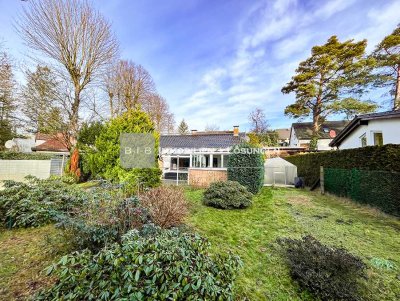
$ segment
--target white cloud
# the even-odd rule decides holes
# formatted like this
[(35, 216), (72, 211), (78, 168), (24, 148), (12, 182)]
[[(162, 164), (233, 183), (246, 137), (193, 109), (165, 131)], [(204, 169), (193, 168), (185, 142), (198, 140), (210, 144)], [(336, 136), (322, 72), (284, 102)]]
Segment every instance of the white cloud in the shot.
[[(360, 27), (354, 26), (355, 19), (343, 19), (341, 24), (332, 23), (330, 18), (336, 18), (340, 14), (349, 16), (353, 15), (352, 6), (358, 10), (355, 4), (357, 0), (338, 0), (324, 2), (312, 10), (308, 11), (295, 0), (272, 1), (258, 2), (252, 7), (241, 22), (238, 30), (239, 40), (234, 55), (219, 62), (201, 77), (198, 90), (188, 97), (189, 101), (187, 105), (178, 108), (178, 112), (187, 118), (191, 125), (198, 128), (203, 128), (206, 123), (217, 123), (223, 128), (229, 128), (232, 124), (247, 125), (247, 117), (250, 111), (256, 107), (264, 108), (269, 119), (279, 126), (285, 124), (282, 119), (284, 107), (294, 101), (294, 95), (282, 95), (280, 90), (289, 81), (300, 61), (309, 56), (312, 46), (322, 42), (335, 33), (340, 36), (343, 31), (352, 31), (350, 38), (360, 39), (368, 37), (374, 44), (393, 29), (398, 21), (397, 13), (400, 9), (400, 0), (384, 7), (375, 6), (364, 19), (359, 21), (368, 24), (360, 31), (355, 29)], [(363, 6), (363, 0), (358, 0), (358, 5)], [(292, 120), (286, 119), (287, 127)]]

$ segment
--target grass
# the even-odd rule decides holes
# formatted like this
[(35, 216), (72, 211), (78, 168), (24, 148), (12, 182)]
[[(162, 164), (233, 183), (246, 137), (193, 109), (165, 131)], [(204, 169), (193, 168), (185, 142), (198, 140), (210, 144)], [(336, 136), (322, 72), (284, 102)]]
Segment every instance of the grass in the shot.
[(344, 247), (362, 259), (368, 266), (368, 279), (363, 298), (373, 300), (399, 300), (400, 294), (400, 221), (393, 217), (385, 215), (376, 210), (331, 196), (322, 196), (318, 193), (289, 189), (280, 189), (264, 188), (260, 194), (255, 197), (253, 205), (246, 210), (223, 210), (207, 207), (201, 204), (202, 190), (187, 190), (186, 194), (191, 204), (191, 214), (188, 223), (209, 239), (213, 246), (214, 253), (232, 251), (240, 255), (244, 264), (235, 284), (238, 300), (308, 300), (313, 299), (307, 293), (301, 292), (296, 284), (291, 280), (280, 250), (276, 243), (277, 237), (293, 237), (298, 238), (309, 233), (327, 245)]
[(51, 264), (59, 255), (63, 251), (65, 247), (59, 235), (59, 231), (51, 225), (37, 228), (9, 230), (0, 229), (0, 252), (1, 256), (0, 263), (0, 300), (25, 300), (39, 289), (50, 284), (52, 280), (42, 273), (43, 269)]
[[(188, 220), (189, 224), (209, 239), (212, 244), (212, 252), (219, 253), (232, 251), (240, 255), (244, 263), (235, 283), (237, 300), (312, 300), (311, 296), (305, 292), (301, 292), (298, 286), (291, 279), (280, 250), (276, 243), (277, 237), (292, 237), (299, 238), (304, 235), (311, 234), (326, 244), (334, 246), (342, 246), (361, 258), (368, 266), (367, 288), (364, 293), (364, 299), (379, 300), (400, 300), (400, 220), (363, 206), (331, 196), (325, 196), (303, 190), (264, 188), (262, 192), (254, 198), (252, 207), (242, 210), (221, 210), (201, 205), (202, 190), (194, 190), (187, 188), (186, 193), (191, 205), (191, 214)], [(8, 230), (0, 229), (0, 300), (25, 300), (39, 289), (51, 284), (53, 280), (44, 276), (43, 269), (49, 265), (68, 250), (57, 229), (51, 225), (38, 228)]]

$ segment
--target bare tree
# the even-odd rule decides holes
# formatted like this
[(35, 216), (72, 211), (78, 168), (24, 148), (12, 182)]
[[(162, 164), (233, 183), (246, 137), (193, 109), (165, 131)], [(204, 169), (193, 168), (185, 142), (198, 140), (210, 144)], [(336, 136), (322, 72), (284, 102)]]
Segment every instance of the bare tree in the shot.
[(219, 131), (220, 129), (220, 127), (216, 124), (206, 124), (205, 129), (205, 131)]
[(169, 133), (173, 132), (175, 124), (174, 115), (169, 111), (169, 107), (167, 102), (164, 98), (157, 94), (152, 94), (143, 101), (142, 108), (145, 112), (149, 115), (153, 122), (157, 131), (161, 133)]
[(72, 0), (39, 0), (30, 2), (23, 8), (23, 12), (16, 24), (16, 28), (28, 46), (51, 59), (62, 77), (68, 82), (67, 93), (63, 105), (69, 119), (68, 130), (73, 137), (77, 137), (79, 117), (79, 111), (82, 99), (81, 94), (84, 89), (100, 75), (115, 57), (118, 51), (118, 44), (112, 32), (110, 23), (86, 1)]
[(269, 125), (263, 110), (261, 108), (257, 108), (251, 112), (249, 116), (249, 120), (252, 126), (251, 131), (256, 134), (262, 134), (267, 133)]
[(103, 79), (103, 85), (108, 97), (110, 106), (111, 116), (115, 116), (126, 110), (133, 108), (139, 104), (142, 104), (156, 92), (155, 84), (149, 72), (142, 66), (128, 60), (120, 60), (109, 68)]

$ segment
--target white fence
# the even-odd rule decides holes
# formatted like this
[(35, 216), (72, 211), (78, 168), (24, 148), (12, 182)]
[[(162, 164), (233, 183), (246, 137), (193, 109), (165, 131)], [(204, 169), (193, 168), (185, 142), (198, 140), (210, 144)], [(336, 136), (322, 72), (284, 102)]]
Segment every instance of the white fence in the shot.
[(31, 175), (41, 179), (45, 179), (50, 177), (50, 175), (62, 175), (62, 170), (65, 163), (62, 158), (56, 158), (49, 160), (0, 160), (0, 181), (5, 180), (23, 181), (26, 176)]

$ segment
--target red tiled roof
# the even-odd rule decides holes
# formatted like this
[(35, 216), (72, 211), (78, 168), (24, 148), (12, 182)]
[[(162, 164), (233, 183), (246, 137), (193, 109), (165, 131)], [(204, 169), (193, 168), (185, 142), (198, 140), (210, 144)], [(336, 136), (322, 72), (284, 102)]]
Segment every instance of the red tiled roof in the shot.
[(59, 140), (55, 138), (52, 138), (37, 146), (32, 148), (33, 151), (43, 151), (62, 152), (68, 152), (68, 149), (64, 143)]
[(53, 138), (54, 138), (55, 135), (53, 134), (37, 133), (35, 138), (37, 139), (35, 140), (49, 140)]

